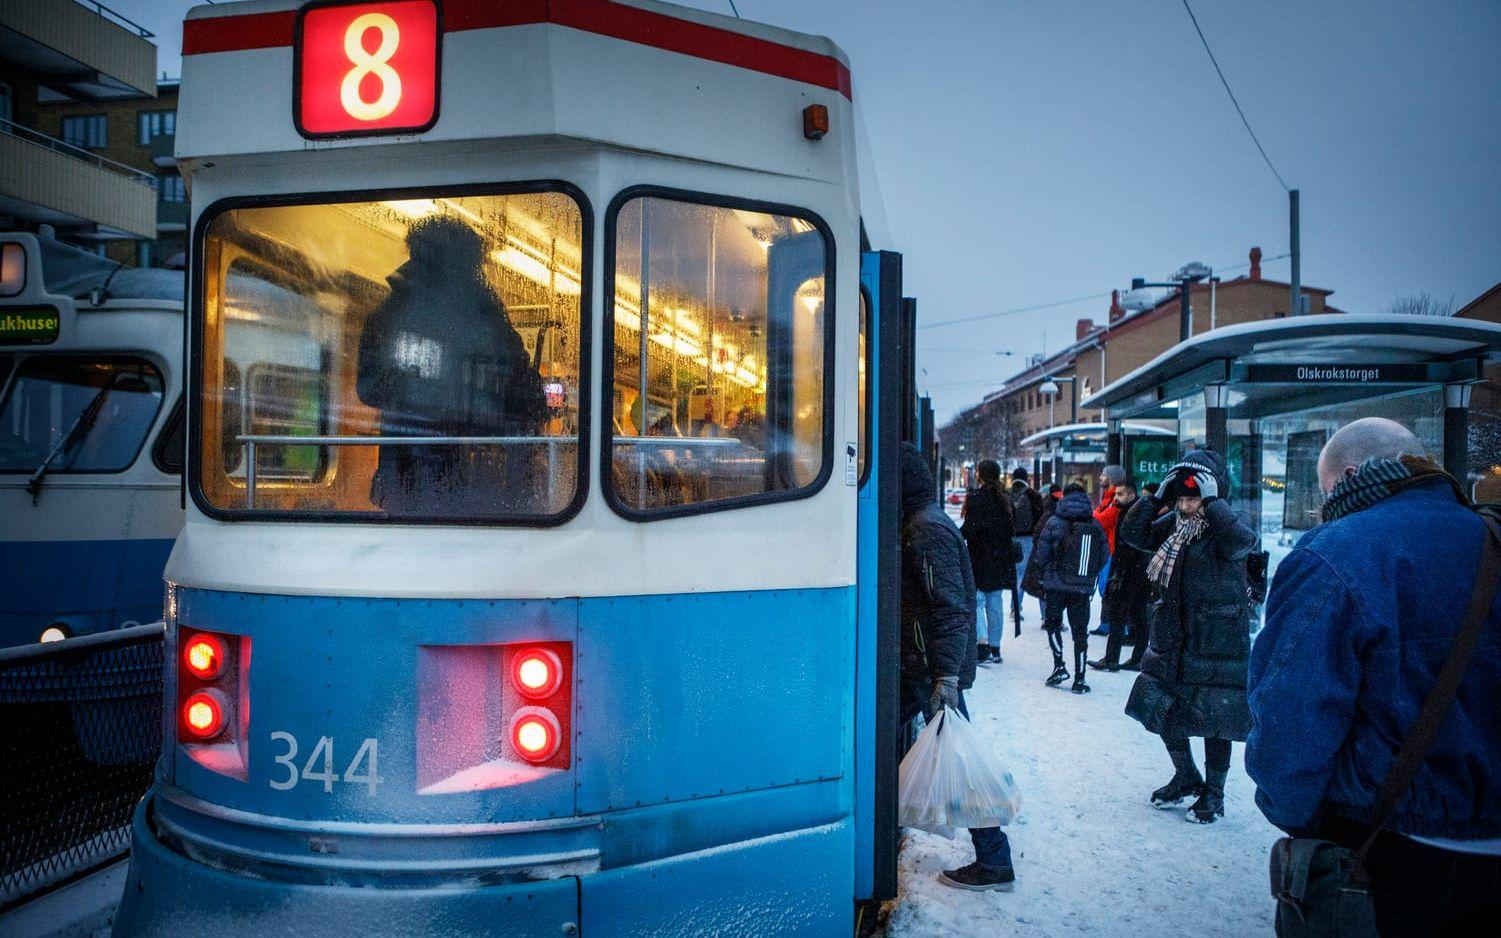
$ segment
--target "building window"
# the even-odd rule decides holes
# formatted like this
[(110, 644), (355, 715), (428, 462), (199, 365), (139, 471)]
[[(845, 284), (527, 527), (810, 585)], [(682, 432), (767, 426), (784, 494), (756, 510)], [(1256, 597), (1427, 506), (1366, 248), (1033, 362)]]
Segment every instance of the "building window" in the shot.
[(0, 82), (0, 120), (7, 122), (13, 121), (13, 93), (11, 85), (5, 82)]
[(181, 203), (186, 201), (186, 193), (184, 181), (180, 175), (173, 173), (156, 177), (156, 184), (160, 201), (174, 203)]
[(63, 140), (73, 146), (97, 149), (104, 148), (107, 144), (107, 119), (105, 114), (72, 116), (62, 118), (61, 131)]
[(142, 146), (149, 145), (155, 137), (163, 135), (171, 136), (175, 134), (175, 110), (160, 110), (158, 111), (143, 111), (138, 113), (138, 143)]

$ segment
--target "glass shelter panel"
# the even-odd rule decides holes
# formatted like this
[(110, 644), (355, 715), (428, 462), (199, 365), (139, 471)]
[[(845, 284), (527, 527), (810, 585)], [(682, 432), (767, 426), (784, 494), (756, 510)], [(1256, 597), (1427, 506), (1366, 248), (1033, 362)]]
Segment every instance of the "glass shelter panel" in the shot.
[(203, 249), (202, 339), (195, 486), (210, 509), (317, 516), (463, 522), (545, 520), (566, 514), (578, 494), (581, 381), (584, 231), (581, 205), (566, 193), (546, 191), (374, 201), (235, 207), (219, 212), (207, 225)]
[(826, 283), (832, 254), (826, 232), (808, 218), (645, 196), (623, 202), (615, 218), (613, 268), (612, 455), (611, 489), (618, 505), (633, 511), (681, 510), (692, 506), (791, 495), (813, 488), (826, 474), (829, 458)]

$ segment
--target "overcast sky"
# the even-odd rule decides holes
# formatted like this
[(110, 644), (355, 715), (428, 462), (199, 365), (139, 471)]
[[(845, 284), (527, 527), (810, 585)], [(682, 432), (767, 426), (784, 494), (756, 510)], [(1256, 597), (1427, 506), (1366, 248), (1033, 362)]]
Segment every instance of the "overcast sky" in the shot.
[[(834, 38), (851, 57), (855, 95), (869, 127), (895, 249), (903, 251), (907, 293), (919, 298), (919, 362), (941, 419), (976, 401), (1021, 366), (1021, 356), (1071, 342), (1076, 318), (1104, 318), (1109, 299), (1095, 299), (958, 326), (922, 328), (930, 323), (1107, 292), (1137, 276), (1160, 279), (1191, 259), (1239, 275), (1253, 244), (1270, 258), (1288, 250), (1287, 197), (1246, 134), (1178, 0), (736, 0), (741, 16)], [(1189, 0), (1260, 141), (1288, 184), (1302, 191), (1303, 283), (1335, 290), (1331, 303), (1350, 312), (1379, 312), (1397, 296), (1424, 291), (1463, 304), (1501, 279), (1501, 4), (1493, 0), (1261, 0)], [(175, 0), (107, 0), (111, 6), (159, 34), (161, 71), (179, 75), (180, 16), (192, 4)], [(1265, 263), (1265, 276), (1287, 279), (1287, 260)], [(688, 5), (728, 13), (730, 0), (706, 0)]]

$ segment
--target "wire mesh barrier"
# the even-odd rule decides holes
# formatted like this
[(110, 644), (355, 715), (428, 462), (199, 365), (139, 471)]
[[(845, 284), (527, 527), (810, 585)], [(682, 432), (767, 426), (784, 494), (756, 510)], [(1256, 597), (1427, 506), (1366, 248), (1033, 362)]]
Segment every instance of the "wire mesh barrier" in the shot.
[(149, 786), (161, 739), (163, 627), (159, 623), (50, 644), (0, 650), (0, 858), (0, 911), (125, 853), (129, 846), (131, 811)]

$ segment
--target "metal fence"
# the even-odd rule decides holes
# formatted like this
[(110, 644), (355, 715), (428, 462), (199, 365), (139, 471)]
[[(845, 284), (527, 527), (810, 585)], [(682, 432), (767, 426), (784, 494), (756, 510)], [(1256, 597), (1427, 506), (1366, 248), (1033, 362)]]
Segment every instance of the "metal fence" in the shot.
[(49, 644), (0, 650), (0, 911), (128, 852), (131, 812), (150, 784), (161, 741), (163, 625), (157, 623)]

